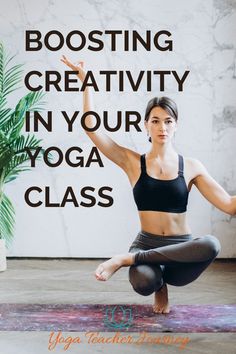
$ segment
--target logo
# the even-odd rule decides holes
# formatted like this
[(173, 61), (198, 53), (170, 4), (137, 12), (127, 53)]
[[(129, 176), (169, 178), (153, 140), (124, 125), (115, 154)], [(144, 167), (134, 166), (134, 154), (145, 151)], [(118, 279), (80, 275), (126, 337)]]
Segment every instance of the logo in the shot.
[(133, 318), (132, 314), (132, 310), (131, 308), (127, 308), (125, 309), (122, 305), (118, 305), (116, 306), (106, 308), (105, 313), (104, 324), (109, 327), (118, 329), (127, 328), (131, 325)]

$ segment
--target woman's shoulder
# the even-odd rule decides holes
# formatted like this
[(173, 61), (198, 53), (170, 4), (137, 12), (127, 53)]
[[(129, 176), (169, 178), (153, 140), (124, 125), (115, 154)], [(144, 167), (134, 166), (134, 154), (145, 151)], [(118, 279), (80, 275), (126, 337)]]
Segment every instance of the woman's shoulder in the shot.
[(205, 174), (207, 170), (206, 169), (202, 162), (198, 159), (193, 157), (185, 156), (183, 156), (185, 164), (188, 170), (192, 172), (190, 173), (195, 176), (195, 177), (202, 174)]
[(189, 165), (201, 167), (203, 166), (204, 168), (204, 166), (200, 160), (196, 158), (187, 156), (183, 156), (185, 162), (189, 164)]

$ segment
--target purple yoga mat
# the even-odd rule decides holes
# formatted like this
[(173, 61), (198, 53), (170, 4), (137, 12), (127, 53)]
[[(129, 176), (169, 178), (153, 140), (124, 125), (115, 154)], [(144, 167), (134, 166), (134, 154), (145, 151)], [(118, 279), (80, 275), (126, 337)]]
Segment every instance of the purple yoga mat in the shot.
[(57, 331), (80, 332), (94, 331), (111, 332), (117, 331), (128, 332), (138, 332), (142, 331), (151, 332), (195, 333), (200, 332), (236, 332), (236, 304), (224, 305), (178, 305), (172, 306), (170, 314), (157, 314), (153, 312), (151, 305), (118, 304), (114, 305), (94, 304), (3, 304), (0, 304), (0, 331)]

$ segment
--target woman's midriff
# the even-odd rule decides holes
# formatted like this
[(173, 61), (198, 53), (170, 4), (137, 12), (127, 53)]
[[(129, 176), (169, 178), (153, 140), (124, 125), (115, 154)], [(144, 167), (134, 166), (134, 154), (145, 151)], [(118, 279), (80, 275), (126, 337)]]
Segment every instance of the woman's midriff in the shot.
[(186, 213), (174, 213), (154, 211), (139, 211), (139, 215), (141, 224), (141, 230), (153, 234), (166, 236), (164, 235), (178, 235), (191, 234), (191, 230), (187, 222)]

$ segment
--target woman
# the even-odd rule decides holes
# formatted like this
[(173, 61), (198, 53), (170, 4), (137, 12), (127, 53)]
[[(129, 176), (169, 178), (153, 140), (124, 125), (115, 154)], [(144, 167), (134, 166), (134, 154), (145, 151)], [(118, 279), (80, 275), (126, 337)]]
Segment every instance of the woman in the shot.
[[(149, 139), (152, 144), (149, 152), (141, 156), (136, 152), (119, 145), (106, 135), (100, 131), (93, 132), (85, 131), (102, 153), (125, 171), (133, 188), (134, 197), (139, 213), (142, 231), (138, 234), (127, 253), (116, 255), (99, 265), (95, 272), (96, 280), (108, 280), (120, 267), (129, 266), (129, 280), (135, 291), (145, 296), (155, 293), (153, 309), (155, 313), (169, 313), (170, 309), (169, 305), (167, 284), (182, 286), (194, 281), (209, 265), (215, 259), (221, 248), (220, 243), (216, 237), (209, 235), (194, 239), (186, 219), (186, 209), (188, 198), (192, 185), (196, 186), (205, 198), (217, 208), (231, 215), (236, 215), (236, 196), (231, 197), (209, 174), (201, 162), (193, 158), (184, 158), (176, 152), (172, 144), (173, 137), (178, 125), (178, 114), (176, 104), (170, 99), (165, 97), (151, 99), (147, 106), (145, 116), (145, 126)], [(83, 68), (83, 61), (74, 66), (64, 55), (61, 61), (78, 73), (79, 78), (83, 83), (86, 73)], [(89, 89), (87, 87), (83, 93), (84, 113), (92, 110)], [(86, 116), (86, 127), (94, 127), (93, 116)]]

